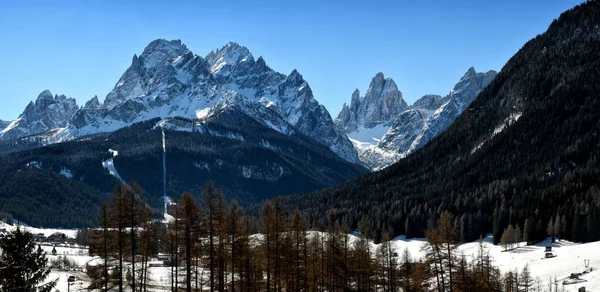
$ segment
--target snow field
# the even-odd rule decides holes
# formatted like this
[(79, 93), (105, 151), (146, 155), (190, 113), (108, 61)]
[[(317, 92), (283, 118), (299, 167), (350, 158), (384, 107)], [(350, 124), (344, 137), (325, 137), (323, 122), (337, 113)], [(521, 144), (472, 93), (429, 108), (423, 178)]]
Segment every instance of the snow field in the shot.
[[(600, 291), (600, 242), (595, 242), (582, 244), (565, 241), (558, 241), (552, 244), (549, 240), (527, 247), (523, 242), (518, 249), (506, 251), (499, 245), (493, 245), (491, 235), (483, 240), (483, 246), (493, 259), (493, 263), (504, 273), (515, 270), (520, 273), (527, 264), (532, 277), (541, 284), (542, 290), (546, 289), (550, 278), (557, 278), (559, 288), (567, 292), (576, 291), (580, 287), (585, 286), (588, 291)], [(407, 239), (402, 235), (391, 240), (391, 245), (394, 252), (398, 253), (398, 260), (400, 260), (405, 249), (408, 249), (413, 260), (424, 260), (424, 254), (421, 247), (426, 243), (425, 239)], [(170, 267), (150, 267), (149, 276), (151, 288), (149, 291), (168, 291), (170, 287)], [(86, 250), (82, 256), (78, 247), (57, 247), (57, 256), (51, 255), (52, 246), (41, 247), (49, 253), (49, 260), (59, 256), (65, 256), (83, 267), (89, 262), (98, 258), (88, 256)], [(52, 280), (58, 278), (57, 292), (67, 291), (66, 278), (74, 272), (52, 271), (48, 279)], [(463, 244), (458, 247), (458, 255), (464, 254), (467, 258), (472, 258), (477, 254), (479, 247), (478, 241)], [(580, 273), (586, 270), (584, 260), (589, 260), (590, 272), (579, 277), (586, 282), (563, 286), (563, 280), (567, 278), (573, 273)], [(543, 259), (546, 246), (552, 246), (552, 252), (557, 256), (553, 258)], [(311, 231), (308, 236), (321, 236), (325, 238), (328, 234), (321, 232)], [(350, 234), (350, 245), (352, 246), (359, 237)], [(371, 250), (375, 253), (379, 245), (371, 243)], [(253, 240), (260, 240), (261, 234), (251, 236)], [(76, 284), (70, 288), (80, 287)], [(152, 263), (160, 263), (155, 259)], [(81, 283), (85, 287), (86, 281)]]

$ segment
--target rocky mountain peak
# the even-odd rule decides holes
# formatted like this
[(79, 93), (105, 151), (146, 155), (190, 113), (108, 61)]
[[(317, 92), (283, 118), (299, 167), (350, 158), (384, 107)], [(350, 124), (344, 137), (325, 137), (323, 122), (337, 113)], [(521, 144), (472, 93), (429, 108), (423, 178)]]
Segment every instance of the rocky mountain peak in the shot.
[(157, 39), (148, 44), (141, 55), (138, 57), (134, 56), (132, 63), (132, 68), (136, 68), (142, 65), (145, 67), (155, 67), (159, 64), (165, 61), (171, 61), (190, 52), (190, 50), (179, 40), (173, 40), (169, 41), (162, 39)]
[(293, 86), (297, 86), (304, 82), (303, 76), (295, 69), (288, 75), (285, 82)]
[(34, 108), (36, 111), (40, 111), (44, 110), (48, 107), (53, 104), (62, 103), (68, 104), (69, 106), (77, 108), (76, 100), (72, 98), (68, 98), (64, 95), (57, 95), (53, 96), (49, 90), (43, 90), (38, 96), (34, 104)]
[(379, 141), (375, 147), (364, 152), (360, 156), (361, 160), (375, 170), (391, 164), (420, 148), (449, 127), (454, 121), (471, 103), (477, 96), (493, 79), (496, 74), (495, 70), (484, 73), (479, 73), (471, 66), (446, 97), (435, 95), (425, 95), (401, 113), (390, 123), (391, 127)]
[(470, 104), (480, 91), (491, 82), (498, 72), (491, 70), (487, 72), (483, 73), (477, 73), (474, 67), (470, 67), (468, 70), (454, 87), (452, 91), (450, 92), (449, 97), (453, 99), (461, 105), (463, 109), (469, 104)]
[[(386, 80), (383, 73), (379, 71), (372, 79), (368, 89), (366, 95), (373, 95), (377, 93), (381, 93), (382, 90), (385, 82), (386, 82)], [(391, 78), (388, 78), (388, 80), (392, 81)]]
[(96, 109), (100, 108), (101, 105), (97, 96), (96, 94), (93, 98), (86, 102), (86, 103), (83, 107), (83, 109)]
[(1, 131), (7, 127), (11, 122), (9, 121), (0, 120), (0, 131)]
[(359, 89), (354, 89), (356, 90), (352, 93), (351, 100), (357, 100), (357, 102), (360, 97), (360, 93)]
[(465, 74), (465, 76), (472, 76), (477, 74), (477, 73), (474, 67), (472, 65)]
[(11, 124), (10, 128), (6, 128), (0, 131), (0, 139), (11, 139), (33, 134), (43, 133), (51, 129), (67, 127), (70, 120), (79, 109), (74, 98), (68, 98), (64, 95), (59, 95), (53, 96), (49, 90), (45, 90), (38, 95), (36, 102), (30, 102), (22, 114)]
[(242, 46), (234, 42), (230, 42), (221, 48), (215, 51), (211, 51), (205, 58), (209, 65), (211, 72), (216, 73), (221, 72), (224, 68), (229, 67), (235, 67), (242, 63), (254, 63), (254, 57), (246, 47)]
[(173, 40), (169, 41), (164, 39), (158, 39), (151, 42), (147, 45), (143, 51), (142, 56), (148, 56), (156, 53), (160, 53), (164, 55), (169, 54), (175, 56), (181, 56), (190, 51), (186, 46), (186, 45), (181, 42), (181, 40)]
[(47, 90), (42, 91), (38, 96), (36, 100), (36, 101), (47, 100), (53, 100), (54, 98), (50, 90), (46, 89)]
[(413, 105), (410, 106), (410, 108), (420, 108), (427, 109), (431, 110), (436, 109), (440, 106), (443, 101), (443, 100), (442, 96), (438, 95), (430, 94), (431, 95), (426, 95), (415, 101)]
[[(66, 128), (60, 135), (49, 137), (47, 141), (56, 142), (80, 136), (104, 132), (112, 132), (125, 126), (155, 118), (180, 117), (192, 119), (202, 119), (219, 107), (233, 104), (263, 124), (288, 134), (298, 131), (330, 149), (345, 159), (354, 163), (360, 163), (356, 152), (350, 141), (342, 130), (335, 126), (328, 112), (314, 97), (309, 85), (298, 71), (294, 70), (287, 76), (269, 68), (263, 57), (256, 60), (247, 48), (232, 42), (215, 51), (210, 52), (205, 59), (193, 54), (181, 41), (154, 40), (146, 47), (141, 55), (134, 55), (131, 66), (124, 73), (101, 104), (96, 96), (73, 114), (55, 115), (62, 123), (44, 123), (45, 126), (29, 128), (15, 135), (20, 136), (31, 133), (40, 134), (52, 127)], [(39, 115), (32, 114), (23, 117), (22, 121), (39, 121)], [(286, 125), (282, 125), (278, 120), (285, 120)], [(33, 105), (32, 112), (38, 112)], [(49, 102), (51, 94), (47, 94)], [(294, 130), (281, 130), (289, 128)]]
[(252, 69), (252, 73), (259, 73), (267, 71), (270, 69), (267, 65), (265, 61), (261, 55), (256, 61)]
[(397, 116), (402, 111), (407, 108), (407, 103), (402, 99), (402, 94), (399, 90), (395, 82), (390, 78), (385, 78), (384, 74), (379, 71), (372, 79), (368, 89), (365, 95), (361, 97), (358, 88), (352, 93), (351, 102), (349, 108), (345, 113), (339, 115), (335, 122), (341, 126), (349, 133), (354, 131), (361, 127), (370, 128), (387, 123)]

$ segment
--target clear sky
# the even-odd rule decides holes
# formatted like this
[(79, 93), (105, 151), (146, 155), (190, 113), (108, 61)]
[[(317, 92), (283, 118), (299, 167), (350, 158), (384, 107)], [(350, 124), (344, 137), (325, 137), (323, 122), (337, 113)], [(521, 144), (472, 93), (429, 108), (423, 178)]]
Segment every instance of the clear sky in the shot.
[(297, 69), (309, 83), (318, 101), (325, 105), (332, 115), (336, 116), (344, 102), (349, 102), (352, 91), (357, 88), (364, 94), (372, 77), (379, 71), (394, 79), (409, 104), (426, 93), (446, 94), (471, 65), (479, 71), (499, 70), (514, 53), (528, 40), (543, 32), (560, 13), (578, 4), (580, 0), (520, 0), (488, 1), (484, 0), (444, 1), (328, 1), (268, 0), (204, 1), (0, 1), (0, 119), (9, 120), (16, 118), (29, 102), (45, 89), (76, 98), (80, 106), (96, 94), (102, 101), (131, 62), (133, 54), (140, 54), (147, 44), (157, 38), (180, 39), (195, 53), (202, 56), (232, 40), (248, 47), (255, 57), (263, 56), (270, 67), (285, 74)]

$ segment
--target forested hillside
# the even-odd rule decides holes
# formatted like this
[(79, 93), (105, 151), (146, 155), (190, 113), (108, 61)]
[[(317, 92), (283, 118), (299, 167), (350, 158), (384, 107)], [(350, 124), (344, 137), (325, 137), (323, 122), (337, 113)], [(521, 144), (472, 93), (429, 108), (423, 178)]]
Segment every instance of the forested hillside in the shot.
[[(235, 199), (241, 204), (258, 203), (275, 195), (304, 193), (343, 182), (366, 173), (366, 168), (347, 162), (326, 147), (298, 132), (289, 125), (292, 134), (287, 135), (261, 124), (235, 107), (230, 107), (202, 121), (177, 118), (163, 120), (155, 119), (135, 124), (112, 133), (80, 138), (74, 141), (6, 154), (0, 157), (0, 210), (12, 214), (15, 218), (33, 226), (54, 227), (77, 227), (92, 226), (96, 223), (90, 214), (97, 214), (100, 203), (107, 197), (117, 182), (135, 180), (146, 190), (148, 201), (157, 212), (163, 208), (163, 139), (161, 126), (165, 133), (167, 196), (174, 197), (185, 191), (198, 193), (205, 182), (210, 179), (223, 190), (227, 199)], [(111, 164), (117, 172), (111, 173)]]
[(347, 183), (306, 195), (286, 198), (288, 203), (303, 210), (309, 219), (318, 225), (328, 208), (335, 208), (339, 219), (355, 229), (363, 219), (377, 240), (382, 232), (390, 230), (394, 235), (406, 234), (410, 237), (423, 237), (425, 231), (444, 210), (455, 214), (454, 226), (461, 240), (473, 240), (486, 233), (493, 232), (495, 241), (499, 241), (502, 231), (510, 225), (525, 229), (530, 240), (542, 239), (551, 230), (560, 237), (576, 241), (600, 240), (600, 27), (600, 2), (589, 1), (564, 13), (550, 25), (547, 31), (528, 42), (507, 63), (496, 77), (449, 129), (412, 155), (385, 170), (370, 174)]

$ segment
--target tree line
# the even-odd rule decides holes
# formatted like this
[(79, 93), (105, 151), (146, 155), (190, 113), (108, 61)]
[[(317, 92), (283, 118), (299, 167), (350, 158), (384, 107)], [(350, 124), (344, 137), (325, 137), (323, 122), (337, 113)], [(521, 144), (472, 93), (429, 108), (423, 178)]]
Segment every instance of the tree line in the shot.
[[(375, 247), (368, 224), (362, 224), (358, 230), (352, 230), (341, 222), (335, 209), (330, 209), (325, 216), (325, 224), (319, 231), (308, 223), (300, 210), (290, 212), (281, 199), (267, 200), (260, 206), (257, 216), (245, 213), (235, 200), (226, 201), (221, 190), (208, 181), (198, 197), (185, 192), (176, 203), (168, 205), (166, 221), (151, 220), (151, 208), (145, 203), (142, 189), (135, 183), (117, 185), (110, 203), (102, 205), (99, 218), (99, 228), (88, 231), (91, 254), (99, 256), (100, 261), (88, 266), (87, 271), (92, 281), (90, 290), (146, 291), (149, 284), (149, 260), (160, 254), (169, 271), (169, 281), (172, 291), (382, 291), (471, 291), (537, 291), (527, 270), (504, 275), (493, 264), (493, 260), (482, 244), (478, 253), (469, 259), (463, 254), (458, 254), (457, 247), (461, 241), (455, 231), (453, 215), (446, 211), (434, 220), (426, 231), (427, 240), (423, 248), (423, 257), (411, 255), (408, 249), (400, 251), (393, 248), (390, 233), (385, 231), (381, 236), (381, 243)], [(510, 290), (506, 283), (507, 277), (511, 277), (509, 282), (520, 290)]]

